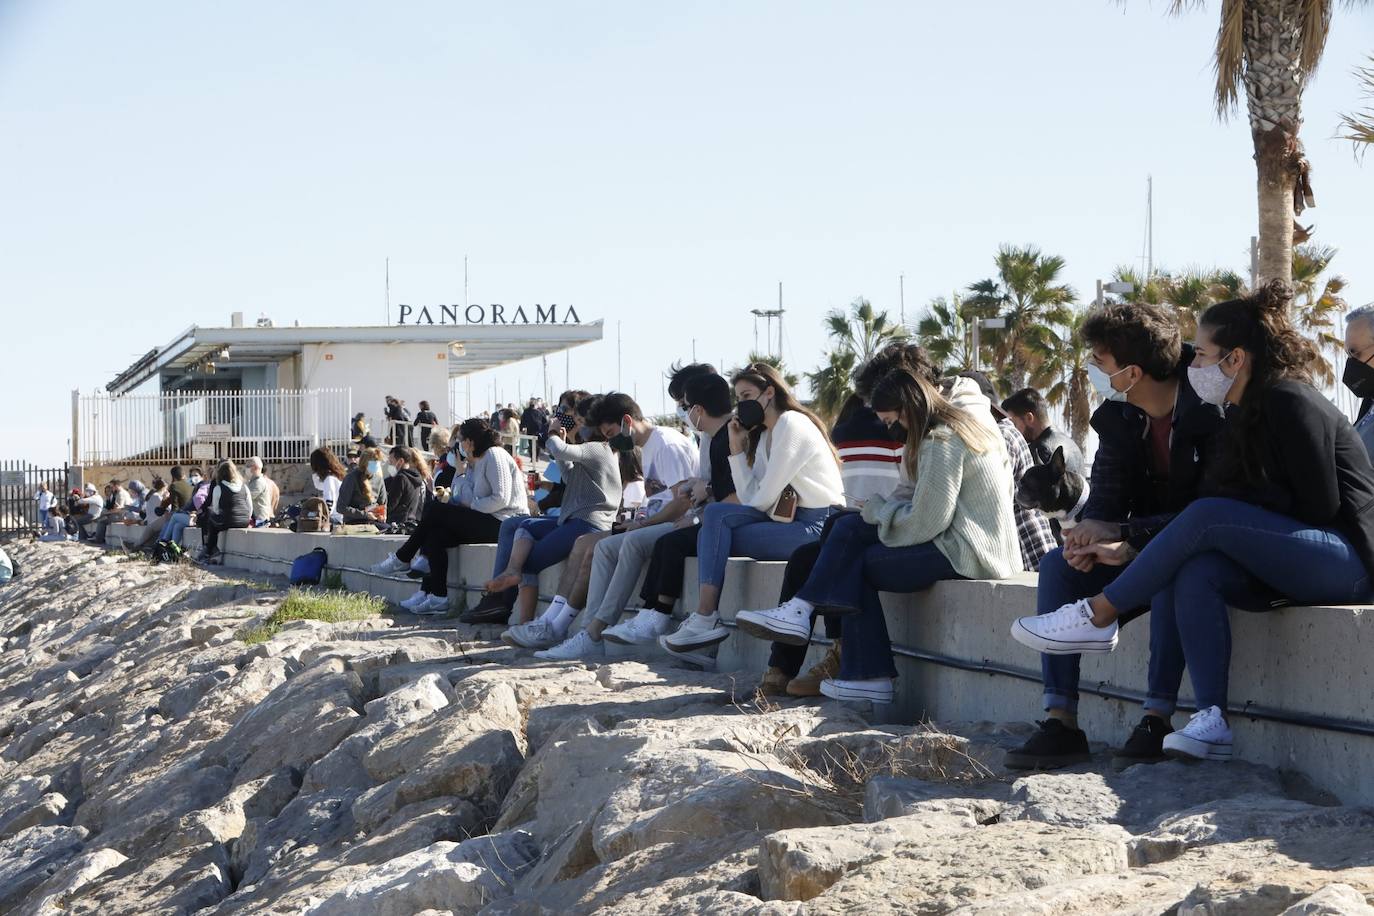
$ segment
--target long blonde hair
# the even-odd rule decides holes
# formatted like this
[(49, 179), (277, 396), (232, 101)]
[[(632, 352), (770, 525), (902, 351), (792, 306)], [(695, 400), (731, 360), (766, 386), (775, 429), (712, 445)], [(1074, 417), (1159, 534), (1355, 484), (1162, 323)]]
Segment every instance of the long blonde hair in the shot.
[(896, 412), (907, 430), (907, 440), (904, 452), (904, 468), (912, 483), (917, 479), (920, 446), (931, 432), (941, 425), (947, 426), (975, 454), (985, 453), (997, 445), (991, 431), (966, 410), (953, 404), (930, 382), (903, 369), (897, 369), (882, 378), (875, 387), (872, 396), (872, 406), (875, 411)]
[[(817, 427), (828, 446), (830, 442), (829, 432), (823, 421), (812, 411), (801, 404), (776, 368), (767, 363), (756, 362), (736, 372), (731, 379), (731, 388), (744, 381), (757, 388), (761, 393), (771, 386), (775, 390), (772, 404), (779, 415), (788, 411), (796, 411), (807, 417)], [(765, 431), (763, 426), (749, 431), (748, 464), (753, 466), (758, 446)], [(831, 454), (838, 466), (840, 460), (830, 444)]]

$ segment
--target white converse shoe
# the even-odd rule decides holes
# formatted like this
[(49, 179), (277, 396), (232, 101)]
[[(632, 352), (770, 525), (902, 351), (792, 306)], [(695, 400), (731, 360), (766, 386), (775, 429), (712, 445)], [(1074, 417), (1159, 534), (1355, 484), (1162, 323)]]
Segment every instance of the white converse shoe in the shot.
[(735, 616), (736, 627), (741, 631), (758, 638), (793, 645), (803, 646), (809, 644), (812, 627), (812, 613), (814, 608), (810, 603), (794, 597), (780, 606), (772, 609), (756, 611), (739, 611)]
[(1048, 614), (1019, 618), (1012, 624), (1011, 635), (1015, 640), (1026, 646), (1042, 653), (1058, 655), (1086, 653), (1107, 653), (1114, 649), (1118, 640), (1118, 624), (1114, 621), (1109, 626), (1099, 628), (1092, 623), (1093, 613), (1088, 599), (1081, 599)]
[(369, 570), (372, 574), (379, 575), (393, 575), (399, 573), (407, 568), (407, 564), (403, 561), (399, 560), (393, 552), (382, 561), (370, 567)]
[(707, 615), (692, 613), (675, 632), (659, 637), (658, 641), (661, 647), (671, 653), (680, 654), (718, 644), (729, 637), (729, 631), (720, 624), (718, 613)]
[(604, 644), (591, 638), (585, 630), (579, 630), (576, 634), (555, 646), (535, 653), (536, 658), (548, 660), (571, 660), (597, 658), (602, 658), (605, 654)]
[(1174, 758), (1228, 761), (1232, 759), (1233, 736), (1220, 708), (1213, 706), (1199, 711), (1192, 716), (1187, 726), (1164, 737), (1163, 750), (1166, 755)]
[(868, 701), (881, 704), (889, 704), (893, 701), (894, 693), (893, 680), (888, 678), (861, 680), (844, 680), (827, 678), (821, 681), (820, 688), (822, 695), (832, 699), (850, 701)]
[(419, 615), (440, 615), (447, 614), (450, 610), (449, 600), (447, 596), (442, 597), (438, 596), (429, 596), (424, 602), (412, 608), (412, 613)]
[(618, 624), (603, 631), (602, 638), (611, 642), (624, 645), (650, 645), (658, 641), (659, 637), (665, 635), (673, 622), (671, 616), (649, 608), (639, 610), (634, 617)]
[(556, 645), (560, 640), (554, 628), (546, 618), (541, 618), (511, 627), (501, 634), (501, 640), (508, 645), (519, 648), (536, 649), (545, 649)]
[(409, 598), (400, 602), (400, 606), (408, 610), (413, 610), (426, 602), (431, 596), (423, 590), (419, 590)]

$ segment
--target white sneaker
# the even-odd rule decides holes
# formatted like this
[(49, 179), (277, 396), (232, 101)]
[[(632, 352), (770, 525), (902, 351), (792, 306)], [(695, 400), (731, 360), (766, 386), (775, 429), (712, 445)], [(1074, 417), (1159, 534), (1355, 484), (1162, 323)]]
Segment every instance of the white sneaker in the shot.
[(635, 616), (603, 631), (602, 638), (621, 645), (647, 645), (655, 643), (660, 637), (667, 633), (672, 621), (671, 616), (649, 608), (638, 610)]
[(827, 678), (821, 681), (820, 688), (821, 694), (831, 699), (851, 701), (868, 701), (881, 704), (889, 704), (893, 701), (894, 691), (892, 679), (886, 678), (863, 680), (844, 680)]
[(1114, 649), (1118, 640), (1118, 625), (1115, 621), (1106, 627), (1099, 628), (1092, 623), (1093, 613), (1088, 599), (1081, 599), (1048, 614), (1019, 618), (1012, 624), (1011, 635), (1015, 640), (1028, 647), (1046, 654), (1060, 655), (1085, 653), (1107, 653)]
[(780, 606), (772, 609), (756, 611), (740, 611), (735, 616), (736, 627), (741, 631), (758, 638), (792, 645), (803, 646), (809, 644), (812, 628), (812, 613), (814, 609), (810, 603), (794, 597)]
[(720, 624), (718, 614), (703, 615), (693, 612), (675, 632), (659, 637), (659, 645), (670, 653), (679, 654), (718, 644), (729, 637), (729, 631)]
[(585, 630), (579, 630), (576, 634), (555, 646), (535, 653), (536, 658), (548, 660), (572, 660), (592, 658), (602, 658), (605, 654), (604, 644), (591, 638)]
[(450, 610), (450, 604), (447, 596), (428, 596), (426, 600), (411, 609), (413, 614), (422, 615), (440, 615), (447, 614)]
[(400, 602), (400, 606), (408, 610), (413, 610), (417, 607), (425, 603), (431, 596), (423, 590), (419, 590), (409, 598)]
[(401, 572), (407, 568), (407, 564), (403, 561), (399, 560), (393, 552), (382, 561), (369, 568), (369, 572), (376, 575), (392, 575)]
[(1233, 736), (1220, 708), (1213, 706), (1199, 711), (1192, 716), (1187, 726), (1166, 736), (1163, 741), (1163, 752), (1170, 757), (1207, 760), (1229, 761), (1232, 757)]
[(417, 553), (410, 563), (408, 568), (413, 572), (423, 575), (428, 574), (431, 570), (430, 564), (428, 559), (424, 554)]
[(535, 620), (509, 628), (501, 634), (501, 640), (507, 644), (518, 648), (537, 649), (546, 649), (558, 643), (560, 639), (550, 622), (541, 617)]

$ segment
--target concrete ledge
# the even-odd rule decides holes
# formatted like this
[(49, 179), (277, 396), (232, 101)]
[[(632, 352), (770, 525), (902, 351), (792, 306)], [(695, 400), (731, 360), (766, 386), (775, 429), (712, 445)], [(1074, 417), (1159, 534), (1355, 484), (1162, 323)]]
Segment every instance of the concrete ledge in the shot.
[[(1232, 721), (1239, 758), (1301, 772), (1348, 803), (1374, 804), (1374, 607), (1303, 607), (1258, 614), (1232, 611), (1234, 640), (1231, 671)], [(1028, 574), (1004, 581), (945, 582), (920, 595), (883, 595), (899, 676), (892, 716), (899, 720), (1030, 720), (1042, 718), (1038, 655), (1012, 641), (1008, 632), (1014, 618), (1035, 612), (1035, 576)], [(322, 545), (348, 589), (368, 591), (396, 601), (413, 594), (417, 583), (404, 577), (376, 577), (365, 571), (403, 541), (395, 536), (339, 536), (262, 529), (229, 532), (222, 538), (228, 566), (278, 574), (286, 573), (293, 558)], [(1138, 703), (1120, 697), (1144, 696), (1148, 655), (1148, 617), (1123, 627), (1120, 647), (1109, 655), (1083, 658), (1080, 721), (1093, 740), (1119, 745), (1141, 714)], [(728, 619), (740, 608), (764, 608), (776, 605), (785, 564), (731, 559), (721, 600), (722, 616)], [(463, 608), (493, 571), (494, 545), (456, 548), (451, 554), (450, 587), (456, 608)], [(763, 642), (738, 633), (720, 647), (718, 667), (754, 681), (765, 668), (769, 647)], [(560, 570), (554, 568), (541, 575), (540, 594), (551, 596)], [(681, 608), (696, 607), (694, 567)], [(199, 546), (199, 531), (187, 529), (187, 547)], [(1310, 719), (1303, 725), (1272, 721), (1272, 717)], [(814, 645), (808, 664), (824, 650)], [(1191, 694), (1185, 677), (1184, 705)], [(612, 654), (634, 654), (619, 647)]]
[(163, 526), (161, 524), (151, 525), (144, 523), (133, 525), (126, 525), (115, 521), (106, 527), (106, 544), (132, 550), (136, 550), (155, 539)]

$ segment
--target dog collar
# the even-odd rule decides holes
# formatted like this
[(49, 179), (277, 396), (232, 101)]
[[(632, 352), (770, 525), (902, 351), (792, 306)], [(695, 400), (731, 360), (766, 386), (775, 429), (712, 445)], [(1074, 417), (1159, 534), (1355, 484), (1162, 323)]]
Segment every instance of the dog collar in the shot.
[(1070, 530), (1078, 524), (1078, 517), (1085, 507), (1090, 495), (1090, 484), (1085, 480), (1082, 492), (1074, 507), (1069, 510), (1056, 510), (1044, 513), (1047, 517), (1059, 521), (1062, 530)]

